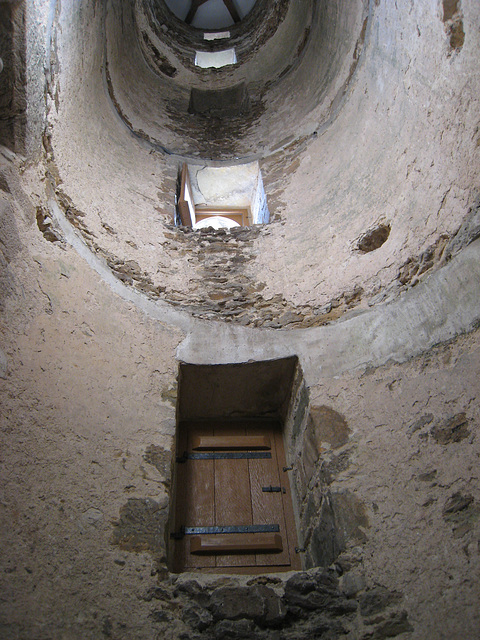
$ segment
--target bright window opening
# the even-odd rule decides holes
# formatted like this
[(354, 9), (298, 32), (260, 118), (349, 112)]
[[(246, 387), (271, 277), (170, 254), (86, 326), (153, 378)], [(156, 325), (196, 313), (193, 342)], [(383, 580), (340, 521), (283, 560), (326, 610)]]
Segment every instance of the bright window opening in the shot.
[(222, 32), (208, 32), (204, 33), (204, 39), (207, 40), (211, 40), (226, 39), (230, 38), (230, 33), (229, 31), (226, 31)]
[(242, 225), (238, 222), (233, 219), (220, 215), (216, 215), (214, 216), (208, 216), (199, 220), (194, 224), (193, 229), (200, 229), (210, 227), (216, 229), (238, 227)]
[(219, 68), (237, 63), (237, 59), (234, 47), (223, 51), (213, 52), (197, 51), (195, 57), (195, 65), (201, 68)]
[(209, 227), (217, 229), (269, 223), (269, 212), (263, 182), (258, 162), (228, 167), (215, 167), (184, 164), (181, 169), (180, 188), (177, 198), (177, 224), (198, 229)]

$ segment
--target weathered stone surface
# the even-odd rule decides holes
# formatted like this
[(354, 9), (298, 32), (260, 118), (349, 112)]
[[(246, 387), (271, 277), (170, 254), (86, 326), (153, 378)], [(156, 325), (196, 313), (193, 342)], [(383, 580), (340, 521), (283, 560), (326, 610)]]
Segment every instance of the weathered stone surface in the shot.
[(213, 591), (208, 608), (216, 620), (239, 620), (243, 618), (255, 620), (260, 620), (265, 615), (266, 611), (265, 603), (259, 595), (257, 588), (241, 587), (236, 588), (226, 587), (222, 587)]
[(411, 425), (408, 428), (408, 434), (411, 435), (422, 429), (427, 425), (431, 423), (434, 419), (433, 414), (429, 413), (423, 415), (419, 418)]
[(350, 465), (352, 453), (352, 449), (346, 449), (335, 455), (325, 456), (325, 460), (321, 470), (321, 476), (323, 481), (327, 484), (332, 484), (339, 474), (348, 469)]
[(10, 2), (3, 2), (0, 7), (0, 50), (2, 55), (0, 94), (0, 143), (21, 154), (25, 149), (25, 133), (27, 120), (26, 113), (27, 106), (26, 83), (26, 61), (25, 7), (21, 4)]
[(256, 623), (261, 627), (269, 627), (276, 628), (281, 626), (287, 612), (284, 602), (278, 594), (272, 589), (263, 585), (259, 585), (254, 587), (256, 595), (264, 603), (264, 614)]
[(363, 594), (359, 597), (360, 612), (363, 617), (370, 617), (379, 613), (389, 606), (396, 603), (401, 599), (401, 595), (398, 593), (390, 591), (383, 587), (377, 587), (370, 590)]
[(306, 497), (303, 501), (300, 522), (301, 529), (305, 544), (308, 544), (311, 536), (313, 525), (314, 527), (320, 509), (321, 497), (312, 492), (306, 496)]
[(459, 492), (457, 492), (449, 498), (445, 505), (443, 510), (443, 514), (446, 520), (454, 521), (458, 518), (458, 514), (463, 511), (469, 508), (474, 501), (473, 496), (469, 495), (464, 495)]
[(6, 193), (11, 193), (7, 178), (6, 177), (3, 172), (0, 172), (0, 190), (4, 191)]
[(219, 621), (212, 630), (214, 640), (223, 640), (226, 638), (230, 638), (233, 640), (248, 640), (253, 637), (253, 630), (254, 626), (252, 620), (242, 619), (234, 621), (226, 620)]
[(470, 435), (470, 431), (468, 428), (468, 420), (466, 417), (465, 413), (460, 413), (440, 422), (436, 423), (431, 430), (431, 435), (436, 442), (443, 445), (459, 442), (466, 438)]
[(370, 637), (374, 640), (382, 640), (385, 638), (390, 638), (395, 637), (401, 634), (415, 631), (408, 619), (407, 611), (402, 611), (400, 612), (392, 613), (389, 618), (389, 619), (379, 625)]
[(292, 398), (294, 399), (295, 405), (293, 412), (292, 437), (294, 441), (299, 435), (307, 414), (309, 407), (309, 393), (308, 388), (303, 379), (303, 376), (298, 376), (294, 383), (295, 387), (292, 391)]
[(413, 285), (417, 284), (419, 278), (434, 267), (442, 258), (449, 239), (447, 235), (442, 233), (436, 243), (430, 246), (424, 251), (417, 256), (409, 258), (400, 268), (398, 274), (397, 279), (401, 285)]
[(166, 486), (170, 486), (172, 470), (171, 468), (172, 462), (172, 453), (160, 446), (151, 444), (147, 448), (143, 457), (146, 462), (154, 466), (158, 471), (162, 477), (162, 481)]
[(78, 523), (81, 530), (84, 531), (89, 527), (96, 526), (103, 520), (103, 513), (99, 508), (91, 507), (83, 512), (79, 518)]
[(180, 594), (184, 594), (189, 597), (189, 598), (203, 607), (206, 607), (210, 599), (210, 593), (195, 580), (187, 580), (176, 585), (174, 593), (177, 597)]
[(0, 350), (0, 378), (4, 379), (7, 377), (8, 369), (8, 360), (6, 356), (2, 350)]
[[(172, 595), (169, 591), (162, 587), (156, 586), (157, 587), (152, 587), (148, 590), (143, 599), (149, 603), (152, 599), (158, 600), (169, 601), (172, 599)], [(125, 562), (122, 563), (125, 564)]]
[[(306, 427), (303, 436), (303, 441), (300, 452), (299, 468), (301, 485), (300, 491), (303, 498), (315, 472), (321, 453), (325, 451), (328, 446), (335, 450), (348, 442), (349, 429), (343, 416), (327, 406), (312, 406), (310, 410)], [(348, 454), (341, 454), (341, 456), (323, 460), (322, 469), (322, 474), (325, 481), (330, 484), (334, 477), (348, 466)], [(299, 431), (303, 421), (303, 414), (299, 411), (299, 416), (294, 427), (294, 435)], [(330, 466), (328, 471), (326, 465)]]
[(36, 217), (37, 225), (39, 229), (43, 234), (46, 240), (53, 242), (63, 240), (61, 233), (56, 229), (50, 216), (48, 211), (43, 207), (37, 207)]
[(213, 623), (213, 617), (208, 610), (196, 604), (190, 604), (185, 607), (182, 613), (182, 620), (192, 628), (198, 631), (202, 631), (208, 628)]
[[(192, 629), (192, 636), (196, 638), (195, 633), (200, 633), (202, 638), (216, 637), (223, 633), (239, 638), (248, 637), (270, 640), (281, 640), (316, 637), (333, 640), (347, 632), (354, 622), (358, 604), (354, 599), (347, 598), (344, 589), (340, 590), (335, 572), (318, 570), (311, 572), (300, 572), (275, 583), (284, 587), (276, 591), (265, 585), (257, 583), (257, 579), (250, 581), (255, 583), (251, 587), (233, 586), (215, 588), (215, 584), (201, 589), (204, 600), (202, 606), (196, 601), (200, 587), (194, 580), (181, 583), (186, 589), (177, 589), (177, 597), (187, 597), (182, 609), (182, 621)], [(255, 606), (255, 597), (260, 602), (260, 606)]]
[(155, 622), (165, 622), (171, 619), (171, 616), (165, 611), (161, 609), (157, 609), (152, 611), (149, 615), (150, 618)]
[(366, 538), (365, 530), (369, 525), (364, 506), (355, 495), (348, 492), (338, 493), (327, 491), (322, 500), (317, 522), (314, 527), (311, 539), (308, 545), (308, 556), (313, 566), (321, 566), (326, 567), (333, 563), (346, 548), (347, 542), (352, 541), (364, 542)]
[(287, 581), (285, 588), (285, 594), (284, 598), (290, 612), (296, 615), (303, 615), (302, 612), (315, 611), (334, 616), (351, 614), (356, 611), (357, 607), (356, 603), (347, 599), (338, 589), (338, 581), (332, 574), (320, 572), (314, 575), (303, 573), (298, 573)]
[(465, 39), (465, 33), (463, 27), (463, 14), (461, 10), (461, 5), (460, 0), (443, 0), (443, 21), (445, 25), (445, 30), (450, 38), (450, 47), (453, 49), (458, 49), (463, 46)]
[(431, 471), (427, 471), (423, 473), (421, 473), (418, 477), (419, 480), (423, 482), (432, 482), (435, 478), (437, 474), (437, 470), (433, 470)]
[(341, 591), (348, 597), (352, 597), (365, 588), (366, 584), (365, 577), (362, 575), (351, 571), (342, 576), (341, 583)]
[(449, 259), (458, 253), (462, 249), (480, 236), (480, 201), (477, 201), (469, 210), (460, 228), (450, 241), (445, 251), (446, 257)]

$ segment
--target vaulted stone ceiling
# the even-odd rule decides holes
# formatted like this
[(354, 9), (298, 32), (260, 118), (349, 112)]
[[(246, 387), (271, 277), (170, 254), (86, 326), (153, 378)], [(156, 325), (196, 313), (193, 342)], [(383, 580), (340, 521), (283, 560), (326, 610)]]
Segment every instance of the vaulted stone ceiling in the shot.
[[(475, 91), (477, 34), (468, 10), (420, 5), (406, 16), (390, 4), (345, 1), (258, 2), (241, 22), (232, 26), (228, 39), (204, 40), (204, 32), (178, 20), (163, 1), (139, 0), (129, 3), (84, 4), (81, 11), (73, 4), (59, 14), (54, 51), (60, 65), (52, 67), (50, 125), (59, 203), (65, 209), (70, 201), (80, 213), (77, 223), (88, 244), (103, 254), (116, 273), (150, 295), (203, 318), (222, 319), (251, 326), (303, 328), (331, 322), (350, 310), (367, 309), (380, 302), (393, 299), (439, 265), (446, 256), (463, 221), (475, 210), (476, 140)], [(197, 238), (171, 227), (178, 168), (185, 159), (194, 164), (227, 165), (259, 159), (273, 223), (230, 239), (244, 256), (234, 266), (222, 252), (207, 259)], [(238, 63), (215, 70), (195, 67), (195, 51), (215, 51), (235, 47)], [(191, 90), (209, 91), (220, 110), (215, 113), (189, 111)], [(233, 272), (225, 292), (216, 290), (217, 262), (226, 260)], [(225, 106), (238, 86), (248, 98), (248, 109), (231, 114)]]

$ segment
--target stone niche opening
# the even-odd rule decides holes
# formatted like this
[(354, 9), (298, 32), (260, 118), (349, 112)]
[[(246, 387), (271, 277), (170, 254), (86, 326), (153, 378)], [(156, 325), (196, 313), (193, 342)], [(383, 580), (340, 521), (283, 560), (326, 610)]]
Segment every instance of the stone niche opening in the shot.
[(253, 574), (298, 570), (302, 568), (301, 540), (297, 533), (298, 511), (296, 497), (291, 488), (292, 471), (291, 462), (293, 424), (296, 418), (292, 413), (298, 406), (298, 398), (292, 396), (292, 391), (298, 388), (298, 378), (303, 379), (297, 357), (290, 357), (275, 360), (240, 364), (210, 365), (180, 364), (176, 453), (171, 515), (167, 533), (169, 569), (175, 573), (187, 572)]
[(177, 204), (175, 222), (177, 226), (191, 227), (195, 230), (204, 228), (227, 229), (268, 223), (270, 216), (259, 163), (255, 162), (217, 168), (205, 165), (184, 164), (180, 166), (176, 199)]

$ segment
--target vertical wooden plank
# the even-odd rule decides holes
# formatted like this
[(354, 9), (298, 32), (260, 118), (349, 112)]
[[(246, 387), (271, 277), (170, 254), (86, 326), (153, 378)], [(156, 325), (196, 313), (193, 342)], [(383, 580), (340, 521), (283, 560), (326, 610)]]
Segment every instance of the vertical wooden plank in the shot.
[[(187, 479), (187, 469), (185, 464), (176, 463), (175, 470), (175, 509), (174, 528), (176, 532), (185, 522), (184, 506), (185, 507)], [(184, 570), (186, 562), (186, 541), (184, 540), (172, 540), (174, 561), (172, 569), (176, 572), (180, 572)], [(180, 423), (178, 426), (178, 436), (176, 445), (176, 457), (182, 456), (187, 447), (187, 433), (185, 425)]]
[[(226, 525), (252, 525), (252, 508), (248, 459), (228, 459), (226, 460), (215, 460), (215, 524), (219, 526)], [(255, 565), (255, 554), (233, 554), (231, 555), (217, 555), (216, 567), (248, 566)], [(229, 426), (215, 425), (214, 434), (219, 436), (230, 435), (245, 435), (245, 427), (241, 425), (233, 425)]]
[[(283, 478), (279, 472), (277, 456), (276, 435), (280, 429), (276, 426), (267, 425), (260, 432), (270, 436), (272, 444), (272, 459), (253, 459), (249, 460), (250, 481), (251, 485), (253, 520), (255, 524), (279, 524), (284, 550), (280, 553), (256, 553), (256, 566), (274, 566), (290, 564), (290, 552), (287, 540), (287, 531), (284, 513), (283, 492), (275, 493), (262, 492), (262, 487), (275, 486), (283, 486), (283, 482), (289, 478)], [(258, 430), (252, 427), (246, 431), (248, 435), (258, 434)]]
[[(187, 472), (184, 512), (184, 526), (211, 526), (215, 524), (214, 493), (215, 489), (214, 476), (214, 460), (193, 460), (189, 459), (185, 464)], [(215, 558), (207, 556), (195, 556), (190, 554), (190, 546), (191, 536), (185, 536), (183, 540), (186, 548), (185, 556), (185, 568), (192, 568), (211, 567), (215, 566)], [(213, 436), (213, 429), (211, 425), (199, 423), (191, 423), (188, 428), (187, 451), (192, 452), (192, 440), (197, 436)]]
[(301, 556), (295, 552), (295, 548), (298, 544), (296, 525), (293, 507), (292, 495), (290, 482), (290, 478), (288, 472), (283, 472), (283, 469), (286, 465), (286, 460), (283, 437), (283, 432), (279, 429), (274, 433), (275, 441), (276, 454), (279, 472), (282, 482), (282, 486), (284, 486), (286, 491), (282, 496), (284, 511), (288, 545), (292, 570), (302, 570)]

